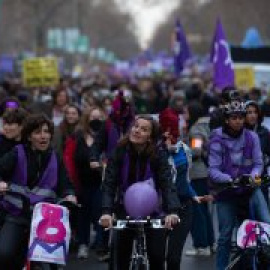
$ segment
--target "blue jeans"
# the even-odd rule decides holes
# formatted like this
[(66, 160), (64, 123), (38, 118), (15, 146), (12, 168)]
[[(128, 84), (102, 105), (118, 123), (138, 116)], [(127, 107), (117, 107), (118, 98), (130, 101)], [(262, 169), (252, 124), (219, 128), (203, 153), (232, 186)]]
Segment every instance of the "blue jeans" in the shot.
[[(233, 230), (237, 223), (237, 206), (235, 201), (218, 201), (217, 204), (217, 212), (219, 227), (219, 235), (217, 252), (216, 267), (217, 270), (224, 270), (228, 264), (229, 260), (231, 244), (231, 239)], [(260, 189), (256, 189), (251, 196), (249, 200), (249, 205), (256, 219), (263, 222), (270, 223), (270, 216), (266, 202), (262, 193)]]
[[(211, 215), (209, 209), (208, 203), (202, 203), (200, 204), (193, 202), (193, 211), (192, 222), (191, 233), (193, 241), (193, 246), (196, 248), (203, 248), (213, 246), (214, 240), (215, 242), (214, 235), (213, 224)], [(201, 196), (209, 194), (207, 184), (207, 179), (205, 178), (193, 180), (190, 182), (192, 186), (198, 196)]]

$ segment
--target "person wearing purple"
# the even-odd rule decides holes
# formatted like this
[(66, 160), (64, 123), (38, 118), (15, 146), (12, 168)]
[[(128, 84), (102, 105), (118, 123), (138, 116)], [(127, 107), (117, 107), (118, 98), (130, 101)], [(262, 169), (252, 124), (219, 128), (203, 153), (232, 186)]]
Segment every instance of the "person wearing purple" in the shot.
[(225, 120), (223, 126), (213, 131), (210, 138), (209, 153), (209, 172), (211, 187), (216, 199), (218, 221), (219, 223), (219, 234), (216, 265), (216, 270), (224, 270), (228, 264), (230, 254), (231, 238), (233, 230), (236, 225), (237, 217), (239, 214), (239, 207), (249, 207), (255, 215), (256, 219), (265, 222), (270, 223), (270, 216), (268, 210), (267, 205), (260, 188), (258, 188), (252, 191), (247, 188), (237, 188), (233, 190), (223, 189), (229, 184), (233, 182), (238, 178), (244, 175), (248, 175), (253, 179), (261, 176), (263, 169), (263, 162), (259, 139), (257, 134), (249, 130), (244, 128), (244, 121), (246, 112), (246, 108), (243, 102), (234, 100), (225, 105), (224, 112)]
[[(112, 103), (112, 109), (109, 116), (106, 120), (104, 125), (100, 129), (100, 130), (95, 137), (95, 140), (89, 152), (90, 168), (94, 170), (99, 168), (103, 166), (112, 155), (116, 147), (118, 142), (128, 131), (131, 125), (134, 120), (134, 110), (131, 101), (131, 96), (128, 95), (128, 92), (123, 91), (119, 91), (117, 95)], [(100, 257), (100, 260), (106, 260), (109, 256), (109, 250), (107, 247), (107, 253), (105, 250), (103, 258)], [(104, 236), (104, 242), (109, 243), (109, 232), (107, 231)]]
[[(128, 134), (121, 139), (109, 161), (107, 166), (102, 189), (102, 215), (100, 218), (100, 224), (106, 228), (111, 228), (113, 223), (113, 216), (119, 219), (129, 216), (125, 202), (125, 195), (131, 185), (148, 181), (153, 183), (156, 190), (160, 192), (162, 200), (162, 211), (165, 217), (165, 227), (170, 229), (178, 223), (178, 212), (181, 206), (177, 196), (176, 188), (172, 182), (172, 177), (171, 167), (168, 161), (168, 157), (167, 153), (157, 145), (159, 138), (159, 127), (157, 122), (148, 116), (138, 116), (132, 125)], [(112, 242), (112, 263), (115, 259), (116, 269), (121, 270), (129, 269), (129, 262), (131, 257), (133, 241), (135, 235), (133, 231), (127, 230), (113, 233)], [(155, 230), (148, 229), (146, 235), (146, 240), (147, 252), (149, 259), (150, 270), (163, 270), (165, 259), (166, 233), (162, 230)], [(161, 214), (158, 209), (150, 214), (151, 217), (157, 217)], [(148, 203), (145, 203), (146, 208)]]
[(18, 100), (15, 98), (11, 97), (3, 100), (0, 104), (0, 131), (2, 131), (3, 127), (3, 116), (6, 111), (12, 111), (17, 109), (21, 107)]
[(62, 197), (72, 202), (76, 203), (76, 199), (73, 188), (68, 178), (63, 164), (51, 146), (53, 131), (53, 123), (44, 115), (33, 115), (28, 118), (22, 130), (22, 135), (23, 143), (15, 146), (12, 150), (4, 155), (0, 160), (0, 193), (4, 195), (0, 202), (0, 264), (2, 269), (22, 270), (25, 261), (30, 231), (31, 215), (23, 211), (23, 204), (21, 199), (10, 195), (5, 195), (7, 190), (20, 193), (29, 199), (32, 208), (38, 202), (54, 202), (58, 197)]
[(118, 95), (117, 95), (112, 104), (112, 110), (109, 116), (104, 125), (101, 129), (99, 133), (93, 146), (93, 150), (90, 155), (91, 162), (90, 165), (93, 168), (100, 166), (96, 161), (100, 160), (100, 155), (104, 152), (106, 159), (110, 158), (117, 145), (119, 139), (125, 135), (128, 131), (131, 125), (134, 120), (134, 112), (133, 107), (131, 103), (130, 97), (125, 95), (124, 91), (119, 91)]

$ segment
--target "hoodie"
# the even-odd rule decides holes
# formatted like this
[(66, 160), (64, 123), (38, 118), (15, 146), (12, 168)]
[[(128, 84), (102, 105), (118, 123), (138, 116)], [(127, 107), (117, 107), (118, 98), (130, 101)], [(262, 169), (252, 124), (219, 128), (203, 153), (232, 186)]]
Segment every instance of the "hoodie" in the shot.
[[(237, 138), (233, 138), (228, 135), (224, 133), (222, 128), (218, 128), (212, 132), (210, 140), (209, 151), (209, 165), (208, 172), (210, 177), (213, 182), (218, 183), (227, 183), (232, 182), (235, 178), (240, 176), (245, 173), (245, 174), (249, 174), (253, 177), (261, 175), (263, 170), (263, 161), (262, 154), (260, 146), (260, 142), (257, 134), (244, 128), (241, 135)], [(245, 154), (245, 152), (249, 152), (251, 154)], [(247, 138), (251, 138), (248, 141)]]

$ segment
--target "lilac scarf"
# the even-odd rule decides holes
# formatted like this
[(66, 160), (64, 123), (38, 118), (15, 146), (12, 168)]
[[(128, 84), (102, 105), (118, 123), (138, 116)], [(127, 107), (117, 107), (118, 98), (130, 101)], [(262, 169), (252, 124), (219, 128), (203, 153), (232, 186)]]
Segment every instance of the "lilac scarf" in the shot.
[[(126, 153), (123, 160), (123, 164), (121, 172), (121, 180), (122, 190), (124, 193), (129, 186), (129, 181), (128, 181), (130, 166), (130, 157), (128, 152), (126, 152)], [(151, 179), (154, 186), (153, 178), (153, 174), (151, 170), (150, 163), (150, 162), (148, 159), (145, 172), (143, 177), (140, 180), (140, 166), (138, 161), (137, 160), (136, 169), (136, 177), (135, 182), (144, 181)]]

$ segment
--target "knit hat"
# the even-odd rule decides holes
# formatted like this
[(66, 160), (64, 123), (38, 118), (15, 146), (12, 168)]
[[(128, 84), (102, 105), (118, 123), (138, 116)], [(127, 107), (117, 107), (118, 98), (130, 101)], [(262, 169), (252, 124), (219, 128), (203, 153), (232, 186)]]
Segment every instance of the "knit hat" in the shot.
[(177, 113), (172, 109), (170, 108), (168, 108), (164, 110), (159, 114), (159, 120), (160, 126), (162, 133), (169, 132), (170, 136), (171, 136), (172, 142), (174, 145), (176, 143), (180, 134), (179, 131), (179, 117)]

